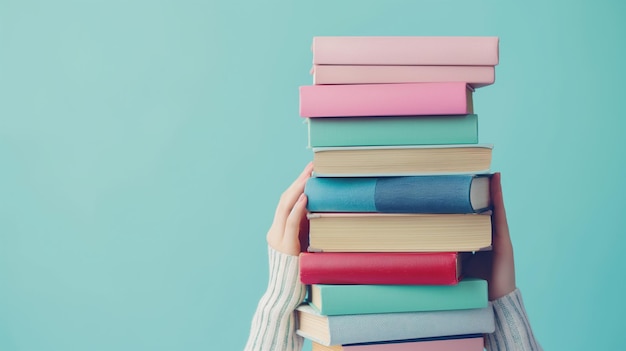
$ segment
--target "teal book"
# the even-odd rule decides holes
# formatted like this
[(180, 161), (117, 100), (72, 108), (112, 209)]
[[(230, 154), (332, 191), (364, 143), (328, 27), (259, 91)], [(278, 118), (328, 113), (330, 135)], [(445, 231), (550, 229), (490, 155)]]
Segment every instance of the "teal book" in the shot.
[(308, 118), (309, 147), (362, 146), (372, 146), (423, 145), (472, 144), (478, 143), (478, 121), (476, 113), (467, 115), (419, 116), (348, 117)]
[(313, 177), (308, 180), (305, 187), (305, 193), (308, 199), (306, 208), (311, 212), (370, 212), (393, 213), (472, 213), (485, 211), (490, 208), (490, 199), (489, 186), (490, 174), (468, 174), (464, 175), (407, 176), (401, 177)]
[(368, 314), (403, 312), (413, 312), (459, 310), (483, 308), (488, 307), (488, 293), (486, 280), (475, 278), (465, 278), (455, 285), (343, 285), (315, 284), (311, 285), (308, 300), (309, 304), (318, 310), (320, 314), (330, 316), (335, 315)]

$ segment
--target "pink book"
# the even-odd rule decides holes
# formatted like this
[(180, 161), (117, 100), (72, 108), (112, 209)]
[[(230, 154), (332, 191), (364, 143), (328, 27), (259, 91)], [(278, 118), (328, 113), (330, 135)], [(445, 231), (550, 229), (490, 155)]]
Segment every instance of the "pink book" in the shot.
[(424, 341), (418, 340), (399, 342), (360, 344), (336, 346), (325, 346), (312, 342), (312, 351), (402, 351), (484, 351), (484, 341), (483, 337), (467, 337), (465, 338), (443, 339), (428, 340)]
[(491, 66), (424, 66), (414, 65), (410, 66), (402, 65), (314, 65), (311, 71), (314, 84), (362, 84), (399, 83), (444, 82), (466, 82), (474, 88), (482, 87), (493, 84), (495, 79), (495, 67)]
[(472, 98), (472, 88), (463, 82), (436, 82), (432, 83), (376, 84), (341, 85), (313, 85), (300, 87), (300, 116), (305, 117), (375, 116), (436, 115), (460, 115), (473, 113)]
[(498, 64), (499, 58), (499, 37), (473, 37), (469, 36), (443, 37), (404, 36), (388, 37), (361, 37), (357, 36), (345, 37), (313, 37), (313, 64), (375, 65), (467, 65), (494, 66)]

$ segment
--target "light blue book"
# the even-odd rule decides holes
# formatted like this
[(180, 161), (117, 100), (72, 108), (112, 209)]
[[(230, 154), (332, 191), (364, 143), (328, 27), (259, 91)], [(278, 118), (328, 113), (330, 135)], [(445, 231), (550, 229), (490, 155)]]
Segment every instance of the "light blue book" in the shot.
[(495, 326), (493, 310), (491, 304), (484, 308), (460, 310), (417, 312), (345, 315), (331, 316), (321, 314), (314, 308), (306, 304), (297, 307), (298, 328), (296, 333), (319, 344), (328, 346), (332, 345), (360, 343), (391, 340), (399, 340), (471, 334), (482, 334), (494, 332)]

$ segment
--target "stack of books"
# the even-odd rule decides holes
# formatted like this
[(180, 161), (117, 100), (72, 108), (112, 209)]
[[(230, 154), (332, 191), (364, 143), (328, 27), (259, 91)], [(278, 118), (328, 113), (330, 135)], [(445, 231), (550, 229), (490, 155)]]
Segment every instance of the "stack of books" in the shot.
[(315, 37), (313, 43), (314, 85), (300, 87), (300, 114), (308, 121), (309, 145), (313, 151), (313, 175), (306, 184), (309, 216), (309, 249), (300, 257), (300, 279), (310, 287), (307, 302), (298, 307), (298, 334), (312, 340), (313, 350), (443, 350), (483, 350), (482, 334), (494, 331), (493, 313), (489, 305), (486, 281), (463, 276), (463, 260), (474, 251), (491, 249), (491, 228), (489, 188), (492, 144), (478, 144), (478, 119), (473, 109), (474, 89), (494, 83), (494, 69), (498, 62), (498, 37)]

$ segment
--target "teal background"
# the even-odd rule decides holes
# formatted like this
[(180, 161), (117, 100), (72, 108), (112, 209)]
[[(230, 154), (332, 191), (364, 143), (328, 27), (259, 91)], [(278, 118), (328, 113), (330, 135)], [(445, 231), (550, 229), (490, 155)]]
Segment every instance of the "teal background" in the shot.
[(546, 350), (617, 350), (626, 343), (622, 320), (625, 313), (623, 267), (626, 158), (623, 138), (626, 124), (621, 102), (626, 94), (624, 64), (626, 3), (619, 1), (310, 1), (202, 1), (78, 0), (36, 1), (0, 0), (0, 350), (242, 350), (254, 309), (267, 284), (267, 257), (265, 236), (280, 194), (313, 156), (306, 146), (306, 128), (298, 114), (298, 86), (310, 84), (311, 42), (315, 35), (484, 35), (500, 37), (500, 64), (496, 70), (496, 85), (477, 90), (474, 107), (479, 116), (480, 141), (495, 144), (493, 169), (503, 173), (503, 186), (516, 255), (517, 278), (535, 334)]

